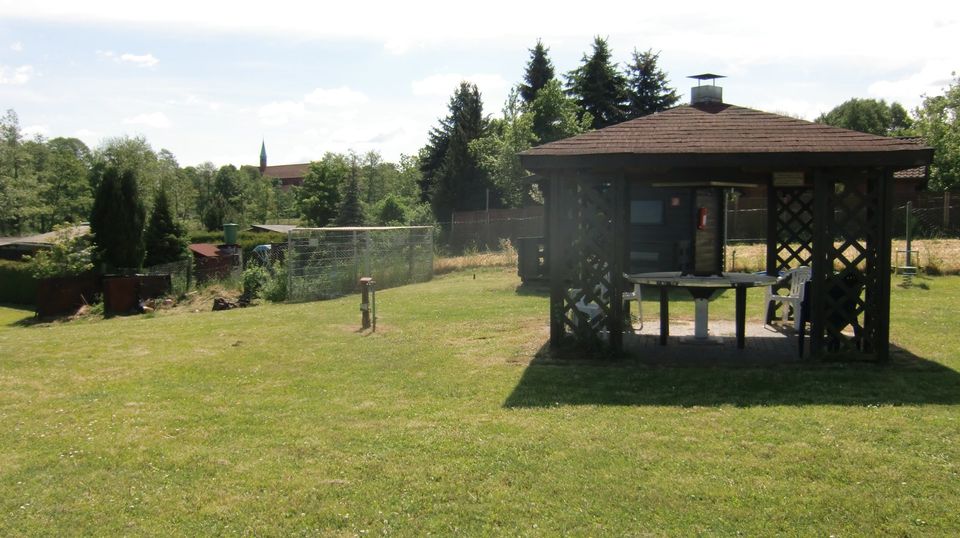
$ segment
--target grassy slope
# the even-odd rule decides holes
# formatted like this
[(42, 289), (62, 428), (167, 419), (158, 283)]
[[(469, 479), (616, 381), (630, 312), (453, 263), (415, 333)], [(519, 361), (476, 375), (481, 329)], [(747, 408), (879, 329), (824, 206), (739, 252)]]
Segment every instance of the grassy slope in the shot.
[[(0, 534), (346, 534), (396, 532), (403, 534), (735, 534), (960, 534), (958, 458), (960, 454), (960, 339), (951, 305), (960, 300), (960, 277), (929, 279), (931, 290), (895, 290), (893, 338), (904, 349), (931, 362), (900, 357), (892, 366), (834, 365), (770, 369), (650, 368), (635, 364), (528, 364), (546, 338), (546, 299), (517, 293), (512, 270), (448, 274), (429, 283), (379, 292), (379, 331), (370, 337), (358, 334), (357, 298), (293, 305), (268, 305), (240, 311), (123, 318), (94, 322), (0, 328), (0, 523)], [(719, 315), (732, 314), (732, 301), (724, 296), (712, 308)], [(8, 324), (24, 313), (0, 308), (0, 320)]]

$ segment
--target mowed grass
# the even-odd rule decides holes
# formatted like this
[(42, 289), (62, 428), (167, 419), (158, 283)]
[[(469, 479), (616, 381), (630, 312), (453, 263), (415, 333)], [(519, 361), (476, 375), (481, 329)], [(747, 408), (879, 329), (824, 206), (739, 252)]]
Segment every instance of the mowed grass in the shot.
[[(0, 535), (428, 535), (838, 535), (960, 535), (960, 373), (960, 338), (957, 331), (960, 276), (926, 279), (929, 290), (894, 288), (892, 337), (899, 350), (890, 365), (823, 363), (774, 367), (650, 367), (631, 359), (604, 362), (532, 360), (547, 340), (547, 298), (518, 292), (514, 269), (450, 273), (431, 282), (378, 292), (378, 332), (359, 334), (358, 298), (237, 310), (33, 325), (15, 324), (27, 312), (0, 309)], [(712, 316), (732, 317), (732, 300), (725, 296), (712, 304)], [(684, 317), (693, 309), (681, 304), (671, 312)], [(750, 306), (757, 307), (759, 290), (751, 290)]]

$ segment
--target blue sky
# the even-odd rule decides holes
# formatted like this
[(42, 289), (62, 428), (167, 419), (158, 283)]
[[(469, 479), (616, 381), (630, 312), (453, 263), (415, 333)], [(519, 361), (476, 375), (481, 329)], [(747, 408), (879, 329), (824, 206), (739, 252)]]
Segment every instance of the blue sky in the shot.
[(960, 65), (960, 4), (941, 2), (807, 2), (800, 6), (777, 2), (685, 2), (652, 9), (639, 2), (594, 2), (591, 12), (611, 14), (603, 17), (583, 15), (583, 2), (518, 3), (495, 0), (479, 3), (466, 15), (466, 2), (357, 2), (350, 4), (239, 1), (230, 3), (171, 0), (162, 4), (114, 0), (95, 2), (32, 2), (0, 0), (0, 107), (15, 109), (25, 130), (47, 136), (76, 136), (94, 148), (106, 137), (143, 134), (156, 149), (169, 148), (182, 164), (256, 164), (261, 139), (265, 139), (271, 164), (309, 161), (328, 151), (379, 151), (391, 161), (422, 147), (428, 131), (445, 112), (447, 100), (461, 78), (479, 84), (488, 114), (498, 114), (510, 87), (520, 81), (530, 48), (542, 37), (559, 74), (574, 69), (595, 35), (608, 37), (616, 61), (626, 63), (633, 48), (661, 50), (661, 66), (685, 98), (690, 82), (684, 76), (709, 71), (729, 76), (723, 81), (725, 102), (810, 118), (853, 96), (897, 100), (912, 110), (923, 93), (939, 93)]

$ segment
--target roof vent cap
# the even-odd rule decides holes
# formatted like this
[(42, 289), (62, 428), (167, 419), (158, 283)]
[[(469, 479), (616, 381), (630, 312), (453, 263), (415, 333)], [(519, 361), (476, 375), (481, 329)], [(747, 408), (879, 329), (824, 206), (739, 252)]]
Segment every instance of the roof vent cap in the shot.
[[(725, 76), (709, 73), (705, 73), (687, 77), (698, 80), (698, 85), (691, 88), (691, 104), (710, 103), (722, 103), (722, 87), (716, 85), (716, 79), (721, 78), (726, 78)], [(701, 85), (706, 80), (712, 81), (712, 85)]]

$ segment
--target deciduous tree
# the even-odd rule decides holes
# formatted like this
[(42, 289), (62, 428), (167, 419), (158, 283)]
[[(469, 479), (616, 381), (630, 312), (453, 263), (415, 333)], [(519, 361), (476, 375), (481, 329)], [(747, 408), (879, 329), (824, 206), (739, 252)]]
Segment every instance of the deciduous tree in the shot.
[(890, 136), (904, 134), (909, 125), (909, 120), (902, 106), (898, 102), (888, 106), (884, 100), (852, 98), (816, 118), (815, 122), (867, 133), (883, 136)]
[(960, 188), (960, 78), (954, 73), (954, 79), (941, 95), (925, 96), (921, 105), (915, 111), (914, 133), (935, 149), (930, 175), (930, 188), (934, 190), (954, 190)]
[(331, 223), (337, 214), (340, 203), (340, 185), (348, 178), (350, 168), (343, 156), (331, 153), (327, 153), (322, 160), (312, 162), (304, 178), (303, 184), (298, 192), (298, 202), (301, 213), (308, 224), (315, 226), (325, 226)]

